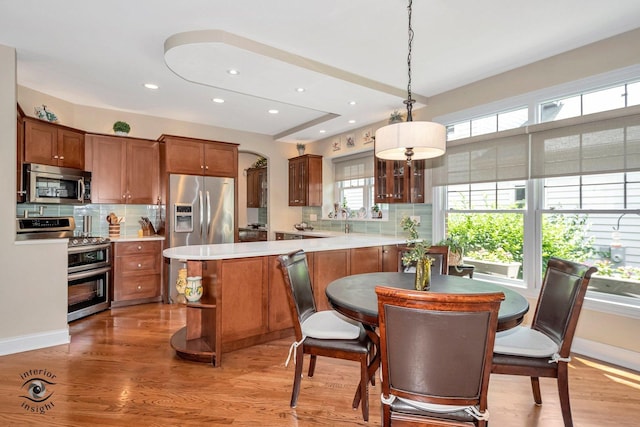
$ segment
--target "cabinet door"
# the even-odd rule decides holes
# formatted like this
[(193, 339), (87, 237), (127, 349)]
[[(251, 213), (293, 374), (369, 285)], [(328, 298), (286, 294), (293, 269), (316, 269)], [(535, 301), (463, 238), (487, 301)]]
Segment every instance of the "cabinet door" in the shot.
[(198, 141), (178, 140), (166, 139), (166, 172), (169, 173), (181, 174), (202, 175), (204, 171), (203, 143)]
[(24, 124), (25, 134), (25, 163), (36, 163), (48, 165), (58, 166), (57, 141), (57, 129), (53, 126), (45, 123), (41, 123), (26, 119)]
[(203, 142), (204, 150), (204, 175), (209, 176), (227, 177), (236, 178), (237, 176), (237, 166), (238, 162), (237, 153), (237, 146), (230, 144), (211, 142), (213, 143)]
[(255, 257), (226, 260), (222, 260), (221, 276), (222, 292), (221, 297), (222, 339), (223, 343), (265, 333), (268, 329), (268, 257)]
[(248, 169), (246, 178), (247, 186), (247, 207), (253, 207), (251, 208), (259, 207), (257, 182), (258, 178), (258, 169)]
[(349, 249), (341, 250), (314, 252), (310, 254), (308, 252), (307, 257), (313, 256), (313, 268), (312, 283), (314, 296), (318, 311), (331, 309), (325, 291), (329, 283), (338, 278), (349, 275), (350, 265)]
[(398, 261), (399, 257), (399, 249), (397, 245), (386, 245), (382, 247), (382, 272), (399, 272), (399, 265)]
[(155, 204), (159, 196), (159, 166), (158, 143), (151, 141), (132, 140), (127, 142), (126, 171), (126, 187), (127, 203), (138, 204)]
[(126, 185), (125, 180), (126, 158), (126, 145), (121, 138), (94, 135), (89, 137), (91, 141), (93, 155), (92, 166), (92, 203), (126, 203)]
[(268, 309), (269, 313), (269, 331), (275, 331), (293, 327), (293, 320), (287, 295), (286, 284), (277, 256), (269, 256), (269, 305)]
[(267, 207), (267, 168), (259, 168), (257, 174), (256, 181), (257, 207)]
[(354, 248), (350, 250), (350, 274), (358, 274), (382, 271), (382, 247), (366, 247), (364, 248)]
[(300, 194), (301, 190), (301, 184), (298, 171), (299, 167), (300, 159), (290, 159), (288, 166), (288, 179), (289, 201), (289, 206), (301, 206)]
[(412, 161), (411, 166), (407, 165), (406, 161), (397, 161), (376, 159), (375, 180), (375, 203), (424, 203), (424, 160), (420, 160)]
[(306, 193), (305, 198), (306, 201), (305, 206), (322, 206), (322, 157), (318, 156), (308, 155), (305, 164), (304, 188)]
[(58, 165), (62, 167), (81, 169), (84, 169), (85, 165), (85, 134), (65, 129), (57, 129)]
[(418, 160), (416, 161), (412, 161), (410, 170), (409, 171), (410, 175), (409, 186), (409, 196), (408, 203), (425, 203), (425, 178), (424, 174), (425, 170), (425, 160)]

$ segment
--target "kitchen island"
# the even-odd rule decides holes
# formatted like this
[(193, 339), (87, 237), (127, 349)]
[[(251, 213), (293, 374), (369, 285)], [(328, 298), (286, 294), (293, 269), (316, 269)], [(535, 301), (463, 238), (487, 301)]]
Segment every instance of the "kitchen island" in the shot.
[(310, 239), (186, 246), (164, 249), (163, 254), (166, 258), (185, 260), (189, 276), (201, 276), (204, 290), (202, 299), (196, 303), (187, 302), (187, 325), (172, 336), (171, 343), (179, 357), (220, 366), (223, 353), (288, 336), (293, 336), (293, 324), (287, 299), (284, 279), (277, 259), (279, 255), (300, 249), (306, 251), (316, 302), (319, 310), (329, 309), (329, 304), (325, 294), (326, 287), (332, 280), (352, 274), (397, 270), (397, 246), (404, 243), (404, 238), (353, 233), (332, 237)]

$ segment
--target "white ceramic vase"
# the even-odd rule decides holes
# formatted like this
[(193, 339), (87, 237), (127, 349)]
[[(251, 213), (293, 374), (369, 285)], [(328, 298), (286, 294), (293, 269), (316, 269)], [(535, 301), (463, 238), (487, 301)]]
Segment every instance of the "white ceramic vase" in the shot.
[(194, 277), (187, 277), (187, 284), (185, 288), (185, 296), (188, 302), (194, 302), (199, 301), (203, 294), (202, 278), (199, 275)]

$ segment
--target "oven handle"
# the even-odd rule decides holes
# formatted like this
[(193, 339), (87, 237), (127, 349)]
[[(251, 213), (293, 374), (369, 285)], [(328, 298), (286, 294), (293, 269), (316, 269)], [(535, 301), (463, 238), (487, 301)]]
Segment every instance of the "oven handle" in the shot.
[(112, 243), (109, 242), (100, 244), (93, 245), (77, 246), (69, 247), (68, 249), (68, 253), (71, 254), (86, 252), (91, 252), (95, 250), (110, 248), (111, 244)]
[(68, 281), (88, 278), (96, 275), (104, 273), (111, 272), (111, 266), (107, 267), (105, 267), (97, 269), (80, 272), (71, 274), (68, 275)]

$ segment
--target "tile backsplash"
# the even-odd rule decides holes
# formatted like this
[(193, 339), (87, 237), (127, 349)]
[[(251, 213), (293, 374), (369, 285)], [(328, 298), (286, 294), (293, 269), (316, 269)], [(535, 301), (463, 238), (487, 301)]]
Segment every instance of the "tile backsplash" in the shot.
[(76, 225), (75, 232), (79, 235), (83, 229), (83, 216), (90, 215), (92, 224), (91, 235), (108, 237), (108, 224), (105, 218), (112, 212), (119, 217), (123, 217), (125, 222), (121, 224), (121, 236), (135, 236), (141, 227), (138, 221), (143, 217), (148, 217), (157, 232), (163, 227), (166, 216), (165, 206), (154, 205), (98, 204), (80, 205), (54, 205), (32, 204), (17, 204), (16, 217), (23, 217), (26, 210), (29, 216), (39, 216), (40, 207), (44, 205), (43, 216), (49, 217), (74, 216)]
[[(394, 236), (403, 237), (409, 234), (401, 228), (400, 223), (401, 219), (405, 216), (420, 216), (420, 224), (417, 229), (421, 238), (431, 240), (432, 238), (432, 204), (389, 204), (382, 206), (383, 214), (383, 219), (360, 219), (350, 218), (349, 221), (352, 233), (360, 233), (390, 235)], [(307, 223), (313, 226), (315, 230), (322, 230), (338, 232), (344, 231), (344, 219), (334, 219), (322, 218), (322, 208), (318, 207), (304, 207), (302, 210), (302, 221)], [(309, 217), (313, 214), (317, 216), (317, 221), (311, 221)]]

